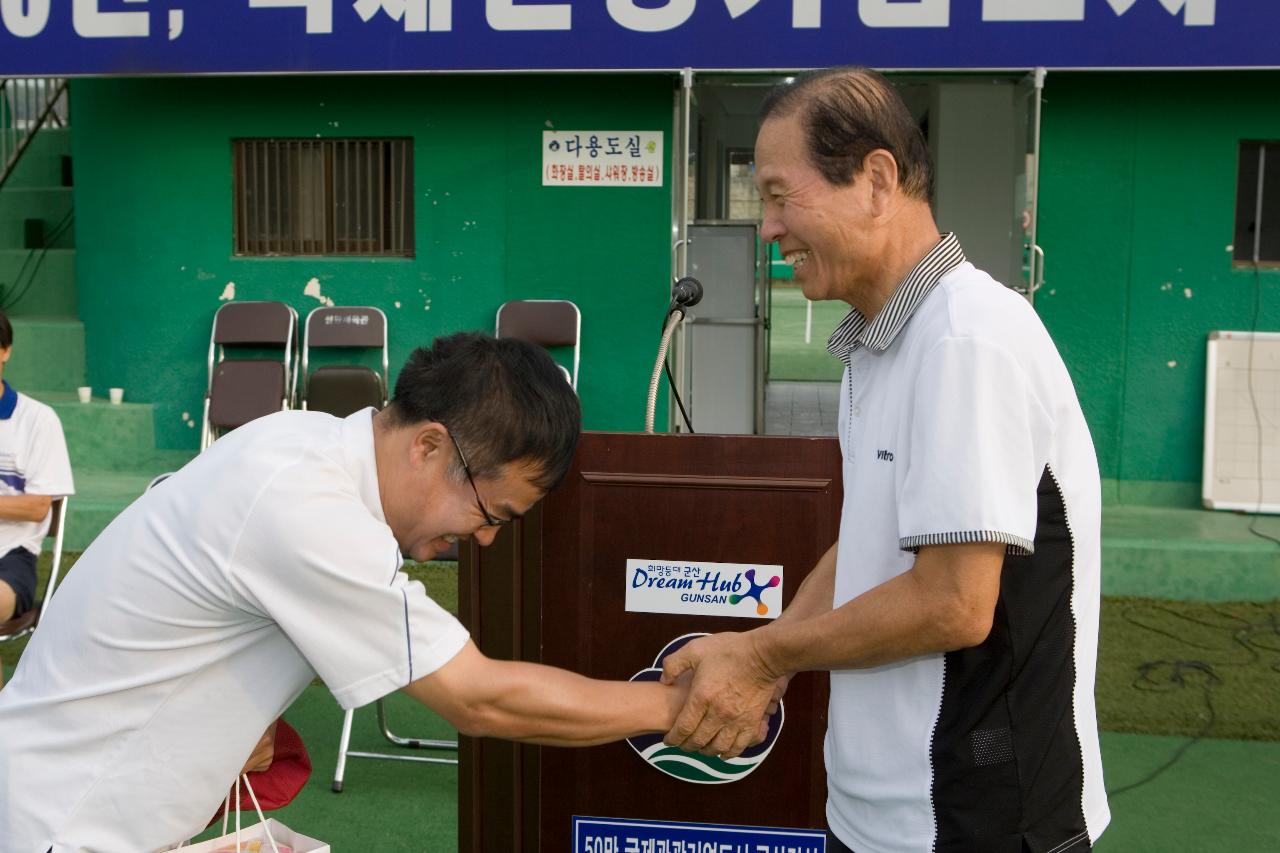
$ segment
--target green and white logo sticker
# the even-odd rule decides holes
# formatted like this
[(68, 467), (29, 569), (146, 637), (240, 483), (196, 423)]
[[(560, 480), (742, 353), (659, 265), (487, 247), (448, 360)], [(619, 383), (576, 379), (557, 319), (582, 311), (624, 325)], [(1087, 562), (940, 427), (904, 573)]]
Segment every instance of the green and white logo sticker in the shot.
[[(722, 784), (738, 781), (753, 772), (764, 761), (777, 741), (784, 723), (784, 706), (780, 700), (777, 712), (769, 718), (767, 734), (762, 742), (748, 749), (736, 758), (728, 759), (688, 752), (663, 744), (663, 734), (650, 734), (627, 739), (628, 743), (643, 760), (663, 773), (686, 782), (702, 784)], [(656, 681), (660, 679), (664, 659), (691, 640), (707, 634), (691, 633), (675, 639), (660, 651), (652, 667), (637, 672), (629, 681)]]

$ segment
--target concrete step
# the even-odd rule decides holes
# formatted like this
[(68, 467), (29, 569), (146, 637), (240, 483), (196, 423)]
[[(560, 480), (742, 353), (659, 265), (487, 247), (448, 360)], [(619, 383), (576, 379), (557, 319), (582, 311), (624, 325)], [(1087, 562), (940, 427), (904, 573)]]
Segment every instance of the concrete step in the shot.
[(61, 187), (68, 185), (64, 181), (64, 158), (69, 158), (71, 153), (70, 129), (45, 127), (35, 135), (5, 186), (11, 188)]
[(74, 317), (77, 313), (77, 292), (75, 274), (75, 249), (41, 250), (13, 249), (0, 249), (0, 301), (10, 318), (22, 316), (61, 316)]
[(115, 405), (100, 397), (95, 397), (90, 403), (82, 404), (75, 393), (31, 391), (27, 393), (52, 407), (61, 420), (73, 469), (85, 467), (110, 471), (127, 471), (136, 469), (140, 460), (148, 460), (155, 449), (154, 406), (148, 403), (123, 403)]
[(1199, 509), (1141, 506), (1105, 506), (1102, 514), (1103, 594), (1137, 596), (1182, 600), (1219, 601), (1249, 600), (1260, 601), (1280, 599), (1280, 544), (1249, 532), (1251, 524), (1261, 533), (1280, 539), (1280, 516), (1256, 516)]
[[(29, 248), (26, 232), (26, 220), (39, 220), (42, 224), (42, 235), (37, 245), (58, 248), (69, 248), (74, 246), (74, 229), (70, 216), (73, 206), (72, 189), (68, 187), (12, 187), (7, 185), (0, 189), (0, 248)], [(62, 232), (55, 236), (60, 227)]]
[(72, 316), (19, 316), (11, 318), (14, 334), (13, 353), (4, 371), (4, 377), (17, 388), (28, 393), (35, 390), (74, 393), (75, 389), (85, 383), (85, 335), (83, 323)]

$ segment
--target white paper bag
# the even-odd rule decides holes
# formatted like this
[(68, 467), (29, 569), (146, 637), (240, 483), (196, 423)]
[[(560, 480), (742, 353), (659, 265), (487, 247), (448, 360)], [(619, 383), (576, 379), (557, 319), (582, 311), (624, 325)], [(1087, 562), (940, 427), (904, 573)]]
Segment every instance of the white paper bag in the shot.
[[(246, 828), (240, 832), (240, 850), (244, 853), (273, 853), (271, 843), (273, 839), (280, 853), (331, 853), (330, 845), (317, 839), (295, 832), (275, 819), (270, 819)], [(234, 831), (219, 837), (180, 848), (183, 853), (236, 853), (237, 837)]]

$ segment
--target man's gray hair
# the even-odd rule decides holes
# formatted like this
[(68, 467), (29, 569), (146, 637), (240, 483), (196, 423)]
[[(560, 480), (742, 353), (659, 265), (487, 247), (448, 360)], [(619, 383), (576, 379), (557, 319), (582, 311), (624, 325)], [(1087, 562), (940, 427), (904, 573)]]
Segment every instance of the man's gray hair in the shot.
[(896, 159), (899, 172), (899, 184), (905, 195), (930, 203), (934, 190), (933, 165), (924, 136), (894, 86), (882, 75), (870, 69), (859, 67), (841, 67), (807, 72), (777, 86), (766, 99), (761, 110), (761, 122), (799, 113), (806, 131), (810, 160), (829, 183), (846, 187), (860, 173), (867, 154), (878, 149), (885, 149)]

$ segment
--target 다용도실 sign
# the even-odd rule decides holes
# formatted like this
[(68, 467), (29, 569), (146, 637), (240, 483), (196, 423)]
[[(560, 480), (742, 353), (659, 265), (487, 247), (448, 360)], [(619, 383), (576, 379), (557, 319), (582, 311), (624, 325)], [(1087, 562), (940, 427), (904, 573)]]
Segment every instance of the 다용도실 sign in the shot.
[(611, 131), (607, 130), (567, 131), (542, 131), (542, 185), (550, 186), (663, 186), (663, 133), (659, 131)]

